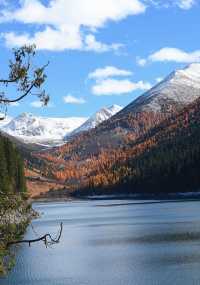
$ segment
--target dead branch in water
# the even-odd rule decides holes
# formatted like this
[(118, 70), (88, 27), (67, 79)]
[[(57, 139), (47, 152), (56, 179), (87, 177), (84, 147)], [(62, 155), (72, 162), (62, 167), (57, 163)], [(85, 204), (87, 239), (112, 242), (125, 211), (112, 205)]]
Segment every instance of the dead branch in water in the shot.
[(60, 230), (57, 238), (55, 240), (51, 235), (50, 233), (49, 235), (49, 233), (36, 239), (29, 240), (25, 240), (13, 241), (7, 243), (7, 246), (14, 245), (14, 244), (27, 243), (28, 243), (30, 247), (31, 243), (40, 242), (38, 241), (43, 241), (46, 247), (48, 247), (50, 245), (54, 244), (59, 243), (62, 233), (63, 229), (63, 224), (61, 221), (60, 226)]

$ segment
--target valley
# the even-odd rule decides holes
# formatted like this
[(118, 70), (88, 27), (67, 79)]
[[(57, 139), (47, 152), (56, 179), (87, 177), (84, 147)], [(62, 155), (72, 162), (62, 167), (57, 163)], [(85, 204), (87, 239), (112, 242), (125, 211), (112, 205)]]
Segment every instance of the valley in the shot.
[[(49, 196), (55, 195), (60, 197), (75, 196), (150, 193), (161, 193), (176, 192), (178, 188), (180, 192), (193, 192), (198, 191), (199, 180), (198, 169), (199, 148), (200, 98), (200, 63), (192, 64), (181, 70), (174, 71), (161, 82), (128, 105), (123, 109), (115, 105), (106, 110), (102, 109), (77, 128), (63, 138), (68, 139), (60, 145), (46, 148), (43, 144), (41, 149), (34, 149), (30, 152), (24, 152), (24, 147), (20, 148), (26, 159), (28, 187), (32, 197)], [(37, 178), (31, 171), (35, 169)], [(173, 183), (177, 187), (172, 187)]]
[(12, 1), (0, 0), (0, 184), (0, 285), (181, 285), (200, 284), (200, 256), (199, 252), (200, 236), (200, 59), (199, 30), (200, 0), (18, 0)]

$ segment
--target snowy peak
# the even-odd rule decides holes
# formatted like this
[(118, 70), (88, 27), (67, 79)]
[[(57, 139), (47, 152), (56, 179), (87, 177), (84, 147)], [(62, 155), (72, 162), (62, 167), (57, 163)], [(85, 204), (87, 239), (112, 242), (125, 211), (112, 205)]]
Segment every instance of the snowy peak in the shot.
[(41, 121), (39, 117), (34, 117), (32, 114), (28, 113), (22, 113), (17, 117), (12, 120), (6, 125), (4, 129), (9, 131), (17, 133), (18, 136), (22, 135), (29, 136), (27, 135), (37, 136), (41, 136), (44, 131), (43, 127), (44, 127), (41, 123)]
[(165, 112), (170, 110), (170, 106), (173, 108), (181, 108), (189, 104), (195, 100), (200, 97), (200, 63), (193, 63), (182, 69), (177, 70), (173, 72), (162, 81), (154, 87), (145, 93), (125, 108), (125, 111), (131, 112), (140, 111), (144, 111)]
[[(194, 88), (200, 88), (200, 63), (193, 63), (183, 68), (185, 69), (180, 69), (175, 71), (167, 78), (170, 84), (182, 84), (186, 85), (191, 86)], [(166, 79), (164, 82), (167, 81)]]
[(17, 138), (22, 141), (26, 143), (33, 143), (42, 144), (48, 146), (53, 146), (64, 142), (65, 137), (68, 137), (74, 131), (78, 132), (83, 131), (94, 128), (102, 122), (108, 119), (122, 109), (119, 105), (114, 105), (108, 108), (103, 108), (99, 111), (94, 114), (90, 119), (83, 117), (57, 118), (51, 118), (36, 116), (30, 113), (23, 113), (15, 118), (9, 118), (1, 124), (0, 123), (0, 128), (6, 133)]
[(122, 108), (122, 107), (118, 105), (115, 104), (111, 106), (107, 109), (114, 115), (123, 109)]
[(6, 125), (2, 127), (3, 131), (26, 142), (32, 142), (37, 143), (50, 142), (50, 144), (54, 142), (62, 141), (66, 134), (71, 132), (85, 122), (87, 118), (78, 117), (66, 118), (51, 118), (35, 116), (29, 113), (22, 113), (17, 117), (13, 119)]
[[(94, 114), (84, 123), (79, 127), (73, 131), (70, 135), (71, 136), (72, 136), (81, 132), (88, 131), (86, 130), (92, 129), (96, 127), (103, 122), (107, 120), (117, 113), (122, 110), (122, 107), (117, 105), (113, 105), (107, 108), (105, 107), (101, 109)], [(67, 134), (66, 138), (66, 140), (68, 136)]]
[(112, 105), (112, 106), (107, 108), (105, 107), (96, 112), (95, 114), (91, 116), (85, 124), (88, 122), (92, 125), (93, 125), (93, 129), (95, 127), (104, 121), (108, 119), (117, 113), (123, 108), (117, 105)]

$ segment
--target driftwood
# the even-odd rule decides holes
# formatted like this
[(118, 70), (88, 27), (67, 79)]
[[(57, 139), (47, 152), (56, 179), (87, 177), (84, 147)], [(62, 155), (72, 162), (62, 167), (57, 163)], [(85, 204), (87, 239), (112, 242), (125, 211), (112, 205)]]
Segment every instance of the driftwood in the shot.
[(43, 241), (46, 247), (48, 247), (50, 245), (54, 244), (59, 243), (62, 233), (63, 228), (63, 224), (61, 221), (60, 226), (60, 228), (59, 233), (57, 238), (56, 236), (55, 240), (51, 235), (51, 234), (48, 233), (43, 236), (39, 237), (40, 238), (30, 240), (26, 240), (12, 241), (7, 243), (7, 246), (14, 245), (14, 244), (27, 243), (28, 243), (30, 247), (31, 243), (40, 242), (38, 241)]

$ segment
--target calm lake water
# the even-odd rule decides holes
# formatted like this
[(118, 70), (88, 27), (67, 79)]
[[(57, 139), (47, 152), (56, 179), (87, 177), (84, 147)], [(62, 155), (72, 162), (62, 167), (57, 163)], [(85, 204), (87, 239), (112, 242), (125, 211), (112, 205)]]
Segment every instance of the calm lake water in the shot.
[(34, 208), (41, 213), (41, 217), (33, 222), (34, 232), (30, 225), (27, 231), (25, 238), (36, 238), (34, 231), (41, 235), (48, 232), (56, 235), (61, 220), (64, 224), (63, 236), (60, 243), (47, 249), (42, 243), (33, 244), (30, 248), (27, 244), (18, 247), (17, 252), (16, 265), (7, 278), (0, 279), (0, 285), (101, 285), (132, 285), (181, 284), (200, 284), (200, 202), (184, 202), (176, 203), (146, 204), (130, 201), (93, 201), (58, 203), (34, 204)]

